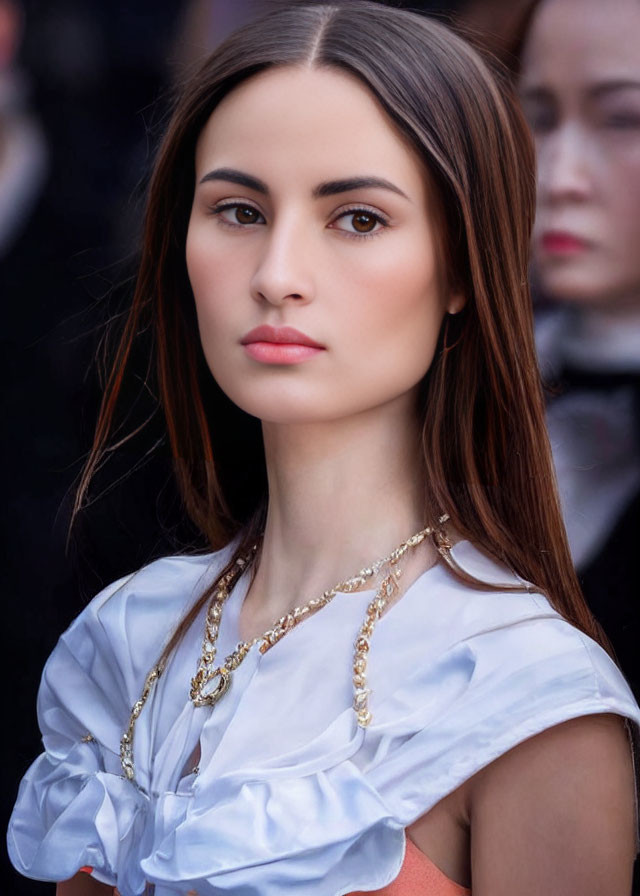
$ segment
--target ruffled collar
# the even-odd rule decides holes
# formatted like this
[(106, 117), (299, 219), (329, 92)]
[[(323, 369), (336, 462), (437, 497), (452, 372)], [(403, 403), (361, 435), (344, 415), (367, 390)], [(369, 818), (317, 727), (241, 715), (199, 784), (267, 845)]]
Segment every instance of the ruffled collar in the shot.
[[(397, 876), (404, 857), (404, 829), (477, 771), (517, 743), (562, 720), (587, 713), (609, 711), (640, 720), (637, 707), (619, 672), (604, 652), (558, 616), (542, 595), (471, 589), (440, 564), (424, 572), (380, 620), (373, 635), (368, 670), (373, 721), (368, 729), (358, 728), (352, 706), (351, 673), (353, 641), (373, 592), (341, 594), (263, 655), (254, 649), (236, 671), (232, 687), (212, 711), (192, 705), (187, 694), (200, 649), (205, 610), (183, 639), (137, 723), (134, 760), (141, 790), (120, 775), (118, 742), (148, 669), (156, 662), (168, 631), (228, 559), (228, 551), (206, 558), (166, 558), (100, 594), (61, 639), (45, 670), (38, 709), (46, 750), (23, 779), (8, 837), (13, 864), (27, 875), (55, 881), (71, 877), (81, 866), (92, 865), (97, 878), (118, 887), (122, 896), (141, 896), (148, 880), (156, 885), (156, 896), (185, 893), (282, 896), (294, 890), (309, 896), (333, 896), (382, 888)], [(495, 584), (512, 575), (463, 542), (454, 549), (458, 561), (470, 574)], [(240, 607), (248, 584), (245, 578), (228, 599), (219, 636), (220, 654), (236, 646)], [(201, 746), (200, 774), (178, 777), (199, 738)]]

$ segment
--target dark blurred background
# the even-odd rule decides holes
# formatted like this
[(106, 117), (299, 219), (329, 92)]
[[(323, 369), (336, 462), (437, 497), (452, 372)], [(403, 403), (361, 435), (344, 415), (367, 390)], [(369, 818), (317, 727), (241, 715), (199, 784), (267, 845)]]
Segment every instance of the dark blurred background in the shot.
[[(5, 825), (20, 777), (40, 748), (35, 713), (35, 697), (41, 666), (60, 633), (104, 582), (146, 561), (159, 547), (150, 514), (132, 515), (133, 503), (124, 507), (117, 489), (87, 516), (87, 525), (67, 552), (66, 541), (72, 488), (88, 448), (99, 401), (98, 377), (92, 364), (106, 321), (116, 313), (130, 288), (145, 178), (165, 108), (171, 73), (169, 62), (184, 11), (179, 0), (65, 0), (12, 3), (0, 0), (0, 293), (4, 318), (2, 329), (3, 508), (5, 652), (6, 733), (2, 791)], [(3, 848), (2, 894), (54, 893), (54, 886), (21, 879), (9, 866)], [(133, 477), (134, 494), (143, 477)], [(151, 489), (157, 472), (149, 469)]]

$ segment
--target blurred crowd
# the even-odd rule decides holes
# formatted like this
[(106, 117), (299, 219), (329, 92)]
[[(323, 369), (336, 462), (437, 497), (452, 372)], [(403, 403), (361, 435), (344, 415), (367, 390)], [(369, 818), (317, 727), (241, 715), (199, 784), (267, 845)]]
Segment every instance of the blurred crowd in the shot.
[(623, 668), (638, 695), (640, 683), (638, 584), (633, 563), (640, 527), (640, 59), (637, 50), (640, 33), (640, 5), (634, 0), (617, 0), (613, 5), (590, 0), (543, 0), (534, 4), (520, 48), (518, 82), (524, 110), (536, 139), (538, 202), (533, 240), (533, 275), (537, 297), (537, 341), (543, 376), (555, 389), (548, 406), (548, 423), (570, 545), (589, 605), (611, 638)]
[[(68, 547), (67, 538), (72, 489), (89, 445), (101, 389), (93, 358), (100, 353), (105, 322), (117, 318), (130, 292), (146, 177), (174, 88), (193, 65), (232, 29), (269, 6), (265, 0), (140, 0), (133, 4), (118, 0), (0, 0), (0, 292), (4, 321), (2, 334), (5, 500), (5, 602), (14, 674), (8, 717), (19, 720), (5, 763), (7, 808), (13, 803), (15, 783), (36, 751), (35, 693), (43, 661), (61, 631), (101, 585), (194, 537), (182, 522), (165, 447), (139, 444), (114, 465), (105, 481), (117, 483), (89, 508)], [(640, 4), (635, 0), (463, 0), (403, 4), (444, 18), (497, 59), (515, 83), (536, 142), (538, 204), (532, 247), (532, 279), (539, 358), (548, 398), (548, 424), (571, 550), (588, 603), (609, 637), (625, 674), (640, 698), (640, 612), (634, 562), (640, 524), (640, 112)], [(23, 880), (12, 875), (3, 893), (44, 893), (48, 885)]]

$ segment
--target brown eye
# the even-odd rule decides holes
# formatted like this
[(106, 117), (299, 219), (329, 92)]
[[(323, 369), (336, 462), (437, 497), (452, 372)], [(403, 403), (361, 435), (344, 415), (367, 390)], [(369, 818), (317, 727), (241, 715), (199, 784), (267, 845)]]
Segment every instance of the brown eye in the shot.
[(379, 213), (374, 212), (364, 208), (355, 208), (343, 212), (336, 217), (330, 226), (352, 237), (363, 237), (372, 236), (378, 233), (388, 226), (388, 221)]
[(367, 233), (372, 231), (378, 222), (378, 219), (372, 214), (364, 212), (359, 212), (352, 215), (352, 222), (354, 230), (360, 233)]
[(246, 206), (236, 206), (235, 215), (237, 222), (241, 224), (252, 224), (256, 223), (260, 216), (256, 209)]

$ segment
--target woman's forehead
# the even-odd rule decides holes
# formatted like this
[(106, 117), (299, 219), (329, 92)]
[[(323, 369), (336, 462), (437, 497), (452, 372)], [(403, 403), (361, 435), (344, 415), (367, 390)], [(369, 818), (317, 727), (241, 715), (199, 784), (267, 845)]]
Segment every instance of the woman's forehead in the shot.
[(627, 78), (640, 77), (640, 0), (616, 0), (614, 15), (610, 5), (599, 0), (543, 0), (533, 18), (523, 52), (522, 79), (525, 86), (546, 86), (553, 83), (569, 86), (582, 84), (592, 86), (603, 80), (621, 80)]
[(356, 173), (399, 179), (404, 192), (415, 192), (423, 180), (423, 172), (417, 156), (397, 130), (369, 89), (353, 76), (335, 69), (287, 66), (271, 69), (251, 78), (230, 93), (213, 112), (198, 140), (196, 156), (197, 173), (201, 176), (205, 168), (223, 166), (247, 166), (269, 172), (271, 177), (330, 179)]

